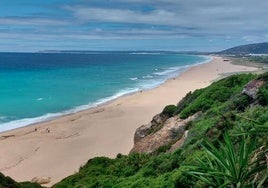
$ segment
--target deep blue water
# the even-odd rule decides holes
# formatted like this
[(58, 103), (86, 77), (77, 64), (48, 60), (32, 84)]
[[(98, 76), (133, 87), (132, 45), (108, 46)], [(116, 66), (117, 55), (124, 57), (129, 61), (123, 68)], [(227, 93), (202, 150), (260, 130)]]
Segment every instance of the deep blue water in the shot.
[(71, 113), (92, 107), (129, 93), (152, 88), (158, 86), (169, 78), (176, 76), (181, 72), (193, 65), (207, 61), (208, 57), (199, 56), (183, 55), (171, 53), (141, 53), (121, 52), (116, 53), (104, 52), (101, 53), (93, 52), (89, 54), (61, 53), (0, 53), (0, 131), (3, 131), (50, 119), (65, 114)]

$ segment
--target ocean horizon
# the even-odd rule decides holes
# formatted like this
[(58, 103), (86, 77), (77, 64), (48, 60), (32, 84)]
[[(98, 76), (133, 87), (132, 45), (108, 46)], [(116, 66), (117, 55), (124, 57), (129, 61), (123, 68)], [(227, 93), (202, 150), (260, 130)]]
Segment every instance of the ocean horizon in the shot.
[(188, 55), (166, 52), (152, 51), (148, 52), (144, 51), (140, 52), (135, 51), (119, 52), (92, 52), (84, 53), (80, 52), (74, 53), (70, 52), (58, 53), (53, 52), (45, 53), (0, 53), (0, 82), (1, 86), (0, 97), (0, 132), (6, 131), (36, 123), (47, 121), (57, 117), (77, 112), (98, 106), (122, 96), (140, 91), (154, 88), (162, 84), (169, 79), (177, 76), (189, 68), (210, 61), (210, 56)]

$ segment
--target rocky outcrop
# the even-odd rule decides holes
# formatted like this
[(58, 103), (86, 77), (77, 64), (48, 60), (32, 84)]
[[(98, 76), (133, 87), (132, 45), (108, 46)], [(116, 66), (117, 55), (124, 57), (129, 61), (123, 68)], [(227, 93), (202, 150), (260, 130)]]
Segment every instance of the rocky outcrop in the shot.
[[(185, 139), (185, 128), (188, 122), (192, 121), (199, 117), (200, 113), (198, 113), (186, 119), (181, 119), (177, 116), (169, 118), (165, 120), (159, 117), (162, 115), (158, 115), (153, 118), (153, 119), (149, 124), (141, 126), (141, 127), (136, 130), (135, 136), (134, 140), (135, 140), (134, 146), (130, 152), (131, 153), (151, 153), (158, 149), (160, 147), (164, 145), (176, 143), (177, 143), (173, 148), (173, 149), (177, 146), (181, 146), (183, 143)], [(183, 139), (179, 145), (177, 142), (182, 139)], [(153, 133), (152, 130), (156, 130)]]
[(134, 144), (136, 143), (148, 135), (152, 133), (157, 131), (158, 130), (162, 127), (164, 122), (168, 119), (168, 116), (165, 115), (161, 113), (156, 115), (155, 115), (152, 120), (149, 124), (143, 125), (136, 130), (134, 137)]
[(169, 152), (173, 152), (177, 149), (182, 147), (188, 135), (188, 130), (186, 130), (181, 138), (174, 143), (169, 150)]
[(41, 185), (43, 184), (47, 184), (51, 182), (51, 178), (49, 177), (35, 177), (30, 181), (36, 183), (37, 183)]
[(257, 95), (258, 92), (260, 87), (264, 84), (265, 80), (261, 78), (260, 79), (256, 79), (249, 82), (244, 88), (242, 92), (244, 94), (248, 96), (254, 100), (256, 100), (258, 96)]

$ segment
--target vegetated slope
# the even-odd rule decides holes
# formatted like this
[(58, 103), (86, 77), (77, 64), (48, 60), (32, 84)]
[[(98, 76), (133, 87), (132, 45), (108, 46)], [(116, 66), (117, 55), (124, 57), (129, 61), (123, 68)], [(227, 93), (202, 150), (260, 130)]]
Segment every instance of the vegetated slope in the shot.
[(239, 46), (224, 50), (225, 51), (218, 52), (218, 54), (236, 55), (240, 55), (255, 54), (268, 54), (268, 42), (263, 42), (265, 43), (259, 43), (244, 45)]
[(0, 174), (0, 188), (41, 188), (41, 186), (40, 185), (36, 183), (26, 182), (19, 183), (13, 180), (12, 178), (5, 176), (1, 173)]
[[(204, 89), (200, 89), (188, 94), (177, 106), (172, 105), (166, 108), (160, 115), (168, 116), (165, 121), (168, 121), (169, 118), (180, 117), (179, 119), (185, 119), (196, 113), (202, 114), (196, 119), (187, 123), (185, 128), (188, 132), (187, 137), (182, 146), (171, 152), (170, 148), (174, 141), (162, 146), (150, 153), (132, 153), (128, 155), (124, 155), (118, 154), (116, 158), (112, 159), (105, 157), (96, 157), (88, 161), (86, 165), (80, 168), (79, 172), (64, 179), (52, 187), (56, 188), (81, 187), (180, 187), (208, 187), (210, 181), (217, 184), (226, 187), (239, 185), (255, 187), (260, 183), (260, 187), (268, 187), (267, 177), (262, 178), (267, 172), (267, 165), (265, 156), (258, 164), (263, 165), (253, 173), (248, 173), (248, 177), (241, 180), (239, 175), (235, 172), (235, 179), (229, 174), (226, 179), (223, 172), (217, 172), (208, 168), (204, 169), (200, 172), (200, 168), (195, 168), (198, 175), (191, 171), (186, 164), (191, 164), (198, 165), (201, 161), (209, 167), (212, 163), (222, 163), (213, 158), (208, 151), (200, 146), (206, 141), (220, 149), (222, 148), (228, 154), (229, 150), (225, 150), (224, 141), (228, 140), (224, 135), (228, 134), (235, 148), (240, 146), (247, 139), (245, 134), (249, 133), (258, 134), (258, 136), (248, 136), (256, 138), (254, 143), (249, 143), (254, 150), (260, 148), (267, 151), (268, 137), (267, 139), (268, 115), (268, 73), (259, 76), (250, 74), (234, 75), (214, 83)], [(148, 131), (145, 137), (158, 133), (162, 128), (163, 121), (157, 129)], [(247, 167), (252, 158), (246, 161), (243, 157), (243, 165)], [(209, 174), (207, 183), (205, 178), (199, 177), (200, 174), (205, 176)], [(237, 160), (231, 160), (235, 170)], [(262, 128), (263, 132), (258, 130), (256, 124)], [(212, 176), (218, 173), (222, 177), (217, 177)], [(219, 168), (222, 170), (227, 171), (232, 169)], [(242, 154), (242, 149), (238, 151)], [(208, 159), (213, 160), (210, 163)]]
[(243, 61), (244, 60), (247, 60), (251, 62), (256, 63), (268, 64), (268, 56), (264, 55), (266, 56), (252, 56), (244, 57)]

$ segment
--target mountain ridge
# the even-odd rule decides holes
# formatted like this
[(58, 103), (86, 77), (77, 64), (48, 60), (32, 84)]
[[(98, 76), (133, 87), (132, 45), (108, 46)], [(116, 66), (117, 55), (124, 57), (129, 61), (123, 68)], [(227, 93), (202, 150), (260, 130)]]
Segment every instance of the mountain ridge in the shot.
[(243, 45), (233, 47), (219, 52), (217, 52), (217, 54), (226, 55), (242, 55), (259, 54), (268, 54), (268, 42), (264, 42), (260, 43), (256, 43)]

